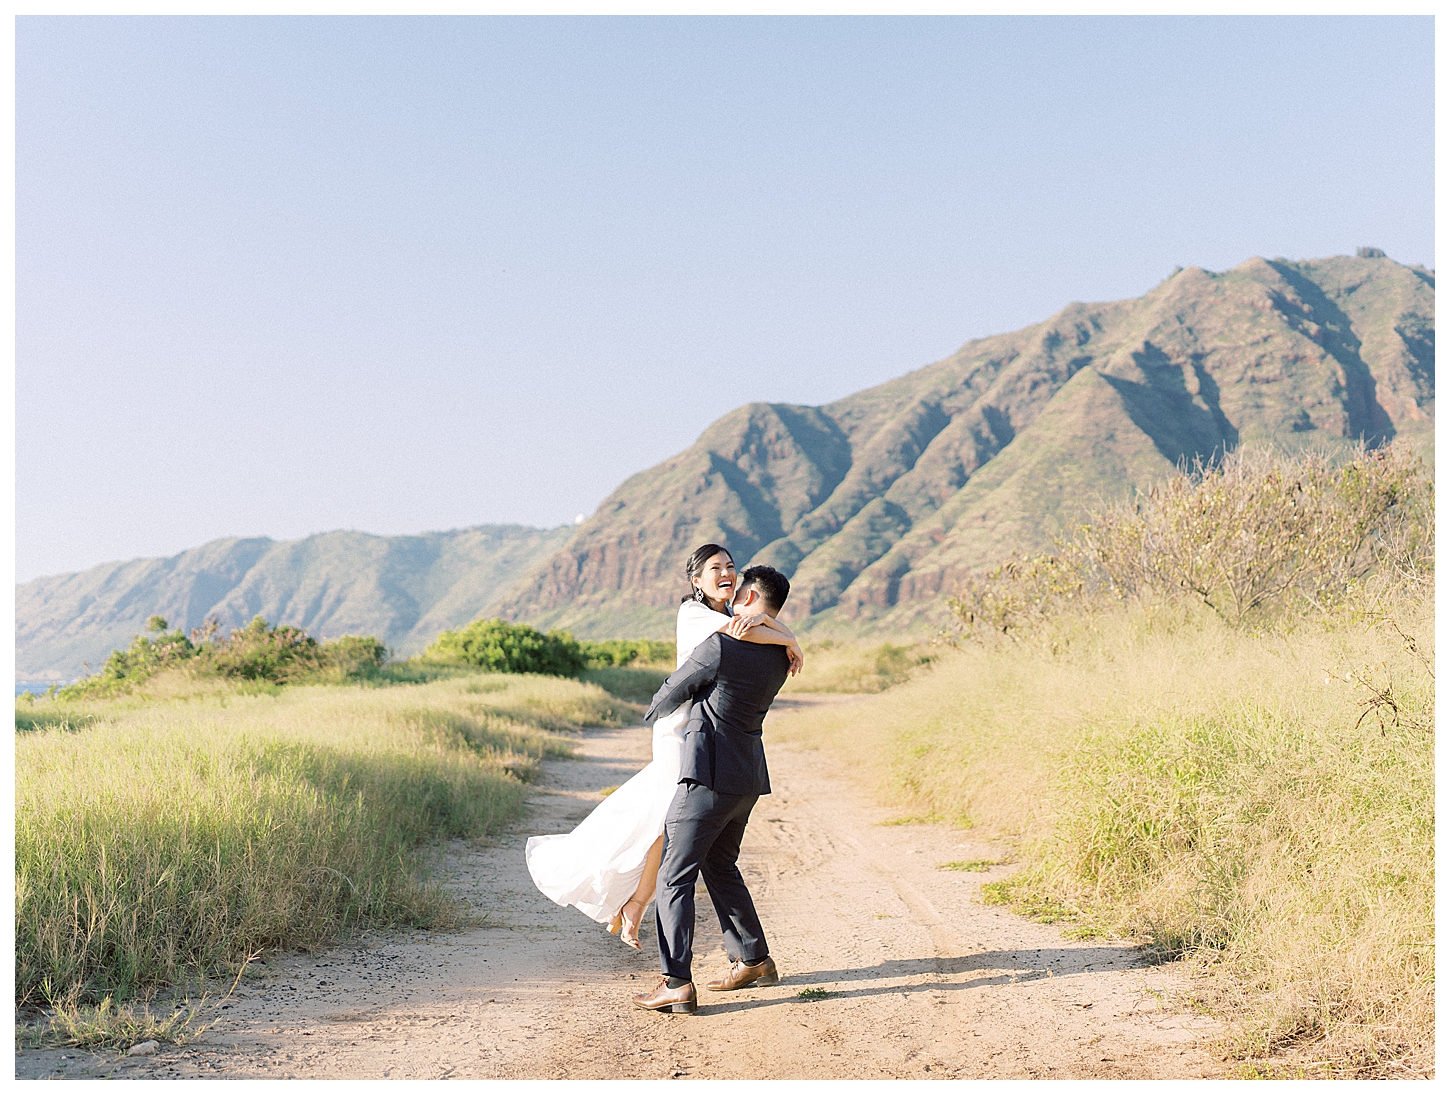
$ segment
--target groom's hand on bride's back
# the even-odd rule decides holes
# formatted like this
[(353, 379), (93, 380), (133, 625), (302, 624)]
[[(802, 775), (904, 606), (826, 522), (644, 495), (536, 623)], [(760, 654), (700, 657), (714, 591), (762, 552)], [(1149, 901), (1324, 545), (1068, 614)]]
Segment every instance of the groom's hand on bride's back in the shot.
[(720, 641), (715, 635), (711, 635), (692, 652), (681, 666), (663, 682), (650, 704), (645, 716), (645, 721), (652, 724), (657, 718), (681, 705), (693, 694), (708, 685), (714, 678), (719, 667)]

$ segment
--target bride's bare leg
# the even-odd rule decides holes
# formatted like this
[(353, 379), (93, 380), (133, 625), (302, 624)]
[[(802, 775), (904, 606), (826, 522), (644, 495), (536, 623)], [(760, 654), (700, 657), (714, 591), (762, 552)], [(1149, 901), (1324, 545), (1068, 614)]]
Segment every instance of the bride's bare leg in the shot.
[[(653, 898), (662, 855), (663, 837), (662, 833), (651, 846), (647, 853), (641, 878), (635, 892), (621, 910), (623, 925), (620, 931), (621, 940), (632, 946), (638, 947), (638, 931), (648, 904)], [(638, 910), (634, 917), (628, 916), (628, 910)]]
[(657, 881), (657, 877), (661, 862), (664, 837), (662, 833), (653, 843), (647, 853), (641, 878), (632, 899), (634, 901), (646, 904), (653, 899)]

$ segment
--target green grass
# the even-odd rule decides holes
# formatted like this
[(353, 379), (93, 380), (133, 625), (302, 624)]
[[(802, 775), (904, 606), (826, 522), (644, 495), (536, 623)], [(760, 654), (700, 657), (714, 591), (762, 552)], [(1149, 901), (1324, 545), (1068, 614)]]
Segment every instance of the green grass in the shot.
[(182, 1003), (167, 1012), (153, 1013), (149, 1002), (115, 1005), (109, 996), (97, 1005), (60, 1004), (43, 1021), (17, 1023), (17, 1042), (33, 1047), (50, 1046), (121, 1050), (149, 1040), (180, 1046), (196, 1040), (215, 1023), (218, 1012), (204, 1003)]
[(964, 861), (950, 861), (939, 864), (937, 869), (970, 872), (984, 872), (998, 865), (998, 861), (987, 859), (976, 859)]
[[(1142, 939), (1161, 957), (1181, 955), (1202, 966), (1218, 1012), (1233, 1019), (1229, 1050), (1247, 1060), (1290, 1054), (1323, 1062), (1337, 1075), (1378, 1074), (1394, 1061), (1427, 1062), (1433, 1047), (1434, 831), (1433, 680), (1426, 664), (1391, 627), (1344, 615), (1294, 630), (1256, 634), (1232, 630), (1203, 611), (1163, 608), (1116, 612), (1080, 621), (1054, 654), (1040, 645), (966, 646), (890, 694), (832, 708), (777, 715), (771, 736), (825, 747), (911, 819), (971, 817), (982, 837), (1007, 840), (1022, 866), (1008, 879), (983, 885), (983, 898), (1088, 935), (1110, 933)], [(1399, 605), (1394, 621), (1433, 660), (1433, 615), (1430, 603)], [(1373, 698), (1387, 689), (1396, 703), (1380, 724)]]
[(621, 725), (639, 713), (594, 685), (554, 678), (474, 674), (397, 687), (304, 686), (246, 696), (228, 685), (172, 674), (155, 679), (147, 694), (68, 707), (47, 700), (20, 706), (16, 744), (16, 1001), (33, 1004), (96, 1004), (197, 974), (232, 971), (259, 948), (314, 945), (341, 931), (364, 925), (442, 926), (456, 921), (460, 911), (425, 875), (420, 843), (436, 837), (481, 837), (516, 816), (541, 757), (570, 752), (568, 732), (586, 725)]
[(587, 670), (580, 674), (580, 679), (597, 685), (614, 695), (633, 703), (648, 705), (655, 693), (673, 670), (673, 666), (632, 666), (610, 667)]
[(941, 816), (933, 813), (899, 816), (884, 819), (877, 824), (884, 826), (899, 826), (933, 824), (944, 820)]

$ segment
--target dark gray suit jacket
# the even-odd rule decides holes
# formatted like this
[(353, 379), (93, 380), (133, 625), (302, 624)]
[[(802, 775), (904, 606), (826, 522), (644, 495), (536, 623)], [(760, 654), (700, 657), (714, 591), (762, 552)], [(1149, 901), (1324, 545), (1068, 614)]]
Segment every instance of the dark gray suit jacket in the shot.
[(645, 719), (649, 724), (692, 698), (695, 702), (685, 730), (680, 779), (698, 782), (721, 794), (762, 795), (770, 793), (762, 735), (763, 719), (788, 674), (789, 658), (783, 646), (743, 642), (717, 632), (701, 643), (679, 669), (667, 679), (655, 695)]

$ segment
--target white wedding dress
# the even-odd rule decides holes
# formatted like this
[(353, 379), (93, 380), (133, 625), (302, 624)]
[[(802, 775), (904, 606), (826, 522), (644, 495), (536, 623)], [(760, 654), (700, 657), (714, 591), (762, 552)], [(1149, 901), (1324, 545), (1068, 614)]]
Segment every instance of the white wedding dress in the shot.
[[(683, 732), (691, 706), (687, 703), (654, 722), (651, 762), (605, 799), (569, 834), (530, 837), (525, 852), (528, 869), (539, 891), (561, 906), (572, 905), (599, 923), (609, 923), (639, 885), (647, 852), (664, 830), (664, 817), (678, 785)], [(677, 620), (677, 667), (711, 634), (720, 629), (728, 617), (692, 600), (681, 605)]]

